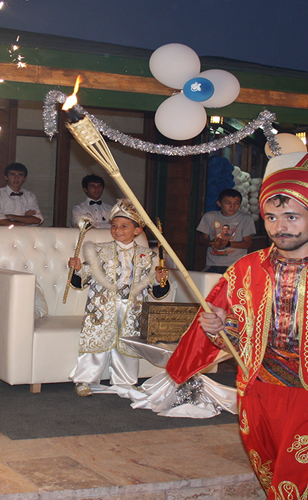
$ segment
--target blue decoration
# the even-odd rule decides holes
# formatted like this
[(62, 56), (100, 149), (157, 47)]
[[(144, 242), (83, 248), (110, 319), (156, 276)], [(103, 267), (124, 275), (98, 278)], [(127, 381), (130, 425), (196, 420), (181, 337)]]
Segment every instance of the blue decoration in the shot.
[(209, 80), (205, 78), (201, 77), (197, 77), (190, 80), (184, 85), (183, 90), (185, 96), (191, 100), (198, 102), (202, 102), (209, 99), (213, 95), (214, 91), (214, 87), (213, 83)]
[(211, 156), (209, 159), (207, 169), (207, 190), (206, 207), (206, 211), (221, 210), (221, 209), (217, 204), (218, 196), (221, 191), (228, 188), (232, 188), (235, 186), (233, 174), (232, 174), (234, 167), (227, 158), (222, 157), (218, 156)]

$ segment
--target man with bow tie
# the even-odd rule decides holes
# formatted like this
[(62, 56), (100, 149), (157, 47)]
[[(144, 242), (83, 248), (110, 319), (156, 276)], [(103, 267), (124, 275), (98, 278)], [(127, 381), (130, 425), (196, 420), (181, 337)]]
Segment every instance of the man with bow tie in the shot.
[(40, 210), (37, 198), (35, 194), (25, 189), (21, 189), (27, 178), (28, 172), (27, 168), (22, 163), (11, 163), (4, 169), (4, 174), (7, 185), (0, 189), (0, 225), (5, 226), (15, 225), (22, 226), (40, 226), (44, 220), (43, 216)]
[(102, 202), (101, 198), (104, 188), (104, 181), (101, 177), (94, 174), (85, 176), (82, 180), (82, 186), (83, 190), (87, 196), (86, 200), (78, 205), (73, 206), (72, 210), (71, 223), (71, 227), (78, 227), (77, 223), (80, 218), (85, 217), (91, 220), (95, 228), (110, 228), (109, 219), (109, 215), (112, 207), (106, 203)]

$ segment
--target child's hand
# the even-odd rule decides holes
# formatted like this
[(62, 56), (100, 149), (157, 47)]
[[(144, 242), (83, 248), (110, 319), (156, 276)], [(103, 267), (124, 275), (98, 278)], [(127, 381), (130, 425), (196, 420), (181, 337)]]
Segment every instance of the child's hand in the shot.
[(218, 250), (223, 249), (227, 246), (228, 242), (228, 240), (224, 240), (220, 238), (218, 238), (214, 240), (210, 243), (211, 248), (218, 249)]
[(74, 269), (78, 272), (81, 268), (81, 262), (79, 258), (80, 257), (71, 257), (68, 263), (69, 267)]

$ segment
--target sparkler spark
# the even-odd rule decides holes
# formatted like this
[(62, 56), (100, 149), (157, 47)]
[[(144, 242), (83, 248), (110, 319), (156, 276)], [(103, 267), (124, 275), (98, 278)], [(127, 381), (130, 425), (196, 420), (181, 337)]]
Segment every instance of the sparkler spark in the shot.
[(15, 41), (15, 44), (12, 44), (10, 49), (8, 49), (8, 51), (10, 55), (13, 59), (12, 60), (13, 63), (16, 63), (18, 69), (19, 68), (23, 68), (27, 66), (27, 63), (23, 61), (24, 57), (19, 51), (20, 47), (16, 42), (18, 42), (20, 37), (20, 35), (18, 35)]

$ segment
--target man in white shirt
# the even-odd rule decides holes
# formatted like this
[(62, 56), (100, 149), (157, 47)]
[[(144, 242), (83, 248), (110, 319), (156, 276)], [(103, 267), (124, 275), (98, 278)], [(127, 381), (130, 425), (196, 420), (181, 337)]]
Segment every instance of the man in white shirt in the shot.
[(7, 185), (0, 189), (0, 225), (5, 226), (15, 225), (22, 226), (39, 226), (44, 220), (43, 216), (40, 211), (37, 198), (35, 194), (24, 189), (21, 189), (27, 178), (28, 172), (27, 168), (22, 163), (10, 163), (5, 169), (4, 174)]
[(96, 228), (110, 228), (109, 219), (109, 215), (112, 207), (101, 200), (101, 198), (104, 188), (104, 181), (101, 177), (94, 174), (85, 176), (82, 180), (82, 186), (83, 190), (87, 196), (86, 200), (78, 205), (72, 206), (71, 225), (73, 227), (78, 227), (78, 220), (83, 217), (88, 217)]

